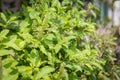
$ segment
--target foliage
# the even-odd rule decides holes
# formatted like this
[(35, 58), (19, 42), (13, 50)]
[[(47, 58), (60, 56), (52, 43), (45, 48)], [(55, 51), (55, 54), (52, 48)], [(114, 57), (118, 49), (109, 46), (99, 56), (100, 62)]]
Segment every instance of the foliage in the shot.
[[(102, 80), (100, 79), (106, 80), (110, 80), (110, 73), (108, 73), (110, 67), (112, 66), (108, 66), (106, 65), (110, 65), (108, 61), (107, 57), (99, 57), (99, 55), (103, 43), (103, 40), (99, 38), (96, 38), (95, 28), (96, 24), (93, 21), (91, 17), (88, 17), (87, 13), (88, 12), (83, 9), (84, 4), (79, 0), (77, 1), (76, 6), (73, 7), (73, 5), (72, 0), (65, 0), (61, 3), (57, 0), (42, 0), (41, 2), (37, 2), (33, 0), (30, 0), (35, 3), (32, 7), (28, 6), (23, 6), (23, 15), (16, 14), (12, 14), (6, 15), (4, 13), (0, 13), (0, 24), (1, 28), (0, 37), (0, 55), (2, 58), (3, 75), (2, 78), (4, 80), (59, 80)], [(98, 39), (102, 41), (99, 41), (100, 47), (98, 47), (95, 43)], [(109, 54), (110, 50), (107, 45), (107, 49), (108, 48), (105, 52), (108, 56)], [(115, 78), (119, 80), (119, 76), (118, 76), (115, 71)], [(118, 72), (120, 71), (116, 68)], [(107, 43), (110, 45), (112, 44)], [(104, 68), (107, 67), (107, 69)]]

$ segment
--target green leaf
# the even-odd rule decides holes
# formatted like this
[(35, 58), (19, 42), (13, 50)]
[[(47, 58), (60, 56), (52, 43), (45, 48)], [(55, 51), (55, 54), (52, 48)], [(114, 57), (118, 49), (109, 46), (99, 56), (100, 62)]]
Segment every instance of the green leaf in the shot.
[(30, 12), (29, 15), (31, 19), (37, 19), (38, 16), (39, 18), (39, 13), (34, 11), (32, 12)]
[(8, 42), (3, 44), (7, 47), (5, 48), (11, 47), (16, 50), (21, 50), (21, 48), (15, 44), (15, 42), (17, 38), (17, 36), (15, 35), (13, 35), (9, 38), (12, 39)]
[(11, 16), (9, 20), (8, 19), (7, 24), (9, 24), (13, 21), (17, 19), (17, 16)]
[(59, 51), (62, 47), (62, 45), (61, 44), (57, 44), (54, 49), (55, 49), (55, 53), (58, 53)]
[(6, 36), (9, 32), (9, 30), (5, 29), (7, 30), (2, 30), (2, 33), (1, 31), (0, 36)]
[(16, 43), (10, 43), (10, 41), (8, 45), (7, 43), (7, 46), (12, 47), (14, 49), (19, 51), (20, 50), (22, 49), (15, 44)]
[(13, 50), (0, 50), (0, 56), (2, 56), (12, 54), (14, 53)]
[(69, 79), (69, 75), (66, 71), (65, 73), (65, 80), (71, 80)]
[(18, 73), (10, 75), (12, 74), (6, 72), (9, 72), (7, 71), (3, 71), (6, 73), (3, 75), (3, 79), (1, 80), (8, 80), (6, 79), (13, 80), (17, 80), (18, 76)]
[(55, 69), (54, 68), (49, 66), (44, 66), (46, 67), (41, 68), (37, 75), (37, 79), (39, 79), (47, 75), (48, 77), (49, 75), (48, 74), (54, 71)]
[(99, 68), (99, 69), (103, 70), (103, 68), (99, 63), (91, 62), (91, 65), (95, 65), (94, 66)]
[[(32, 76), (32, 71), (33, 69), (29, 66), (22, 65), (24, 66), (21, 65), (17, 67), (18, 71), (22, 76), (22, 78), (26, 78), (28, 77), (31, 78), (32, 77), (31, 74)], [(26, 80), (27, 79), (25, 79), (25, 80)], [(29, 80), (30, 79), (28, 79), (28, 80)]]
[(47, 35), (46, 39), (50, 40), (54, 40), (52, 39), (56, 37), (52, 34), (48, 34), (48, 37)]
[(6, 15), (5, 17), (4, 13), (0, 13), (0, 17), (6, 22), (7, 20)]
[(76, 68), (76, 71), (81, 71), (82, 73), (82, 69), (80, 65), (75, 65), (74, 63), (73, 67)]
[(93, 70), (93, 67), (89, 64), (84, 64), (91, 70)]
[(57, 80), (59, 80), (63, 78), (64, 77), (65, 77), (66, 70), (65, 69), (66, 64), (64, 62), (62, 63), (61, 63), (58, 75)]
[(9, 32), (9, 30), (5, 29), (7, 30), (2, 30), (0, 34), (0, 42), (4, 37), (5, 39), (5, 37)]
[[(2, 60), (2, 64), (4, 67), (5, 68), (9, 68), (14, 67), (19, 63), (12, 57), (7, 57), (7, 58)], [(16, 53), (11, 53), (14, 54)]]
[(29, 33), (30, 29), (29, 27), (28, 29), (29, 23), (26, 21), (22, 21), (20, 24), (20, 32), (23, 33)]
[(92, 9), (91, 11), (92, 15), (96, 18), (96, 14)]
[(18, 33), (27, 43), (32, 43), (32, 45), (37, 46), (39, 43), (40, 42), (33, 38), (35, 37), (33, 36), (29, 33), (22, 33), (24, 34)]
[(46, 56), (47, 54), (47, 52), (44, 46), (42, 45), (40, 45), (40, 49)]
[(6, 25), (2, 23), (0, 23), (0, 26), (4, 28), (6, 28)]
[(20, 25), (20, 29), (24, 29), (25, 28), (29, 25), (28, 21), (25, 21), (25, 20), (21, 22)]
[(32, 72), (32, 68), (28, 66), (19, 66), (17, 67), (19, 72), (21, 73), (28, 72)]
[(99, 75), (99, 79), (100, 78), (103, 80), (110, 80), (110, 78), (109, 78), (104, 74), (100, 72), (98, 75)]
[(44, 61), (41, 62), (41, 61), (38, 50), (34, 49), (32, 49), (32, 50), (28, 56), (30, 57), (27, 59), (30, 63), (30, 66), (34, 67), (38, 67), (42, 64), (46, 62)]
[(19, 44), (19, 46), (21, 49), (24, 48), (24, 47), (26, 43), (25, 41), (21, 41)]

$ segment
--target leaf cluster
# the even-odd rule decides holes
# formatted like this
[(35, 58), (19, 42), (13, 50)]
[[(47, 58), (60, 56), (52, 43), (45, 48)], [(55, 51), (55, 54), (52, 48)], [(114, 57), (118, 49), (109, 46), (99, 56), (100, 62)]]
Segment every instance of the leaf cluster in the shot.
[[(0, 13), (0, 24), (1, 28), (0, 33), (0, 55), (2, 58), (2, 66), (3, 72), (2, 79), (5, 80), (59, 80), (99, 80), (103, 79), (106, 80), (110, 80), (109, 77), (110, 77), (109, 73), (105, 71), (104, 66), (105, 66), (107, 62), (106, 58), (99, 58), (98, 60), (100, 48), (91, 42), (95, 40), (92, 36), (96, 36), (95, 33), (95, 29), (96, 23), (94, 23), (91, 17), (87, 17), (87, 11), (82, 8), (84, 7), (80, 6), (85, 4), (79, 0), (77, 1), (76, 6), (73, 7), (73, 3), (72, 0), (63, 0), (61, 4), (58, 0), (44, 0), (40, 1), (38, 0), (31, 6), (33, 7), (27, 6), (23, 6), (23, 13), (22, 15), (18, 14), (9, 14), (9, 17), (3, 13)], [(99, 38), (95, 39), (96, 41)], [(117, 76), (116, 74), (117, 78), (120, 78)], [(77, 4), (82, 4), (80, 5)]]

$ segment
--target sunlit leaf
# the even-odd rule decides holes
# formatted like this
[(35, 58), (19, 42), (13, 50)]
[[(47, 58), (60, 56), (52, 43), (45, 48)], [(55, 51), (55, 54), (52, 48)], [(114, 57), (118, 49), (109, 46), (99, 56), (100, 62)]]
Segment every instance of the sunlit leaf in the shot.
[(42, 45), (41, 44), (40, 49), (43, 53), (47, 55), (47, 52), (44, 46)]
[(9, 32), (9, 30), (5, 29), (7, 30), (2, 30), (0, 34), (0, 40), (1, 40), (6, 37), (6, 36)]
[(20, 24), (20, 28), (22, 29), (26, 28), (29, 24), (27, 21), (22, 21)]
[(17, 67), (19, 72), (21, 73), (28, 72), (32, 72), (32, 68), (28, 66), (21, 66)]
[(65, 69), (65, 65), (67, 65), (63, 62), (64, 63), (61, 63), (58, 75), (57, 80), (59, 80), (63, 78), (64, 77), (65, 77), (66, 70)]
[(49, 66), (44, 66), (46, 67), (41, 68), (37, 75), (37, 79), (39, 79), (47, 75), (48, 76), (50, 75), (48, 74), (54, 71), (54, 68), (53, 68)]
[(3, 44), (6, 45), (6, 48), (11, 47), (16, 50), (21, 50), (19, 46), (16, 45), (15, 42), (17, 38), (16, 34), (15, 36), (14, 34), (12, 37), (11, 35), (11, 40), (8, 42)]
[(93, 70), (93, 67), (89, 64), (84, 64), (91, 70)]
[(62, 47), (62, 45), (61, 44), (57, 44), (54, 48), (55, 48), (55, 51), (57, 54)]
[(95, 66), (96, 67), (97, 67), (102, 70), (103, 68), (100, 64), (93, 62), (90, 63)]
[(11, 16), (9, 20), (7, 21), (7, 25), (8, 24), (17, 19), (17, 16)]
[(4, 13), (0, 13), (0, 16), (6, 23), (7, 19)]
[(5, 24), (1, 23), (0, 22), (0, 26), (4, 28), (5, 28)]
[(0, 50), (0, 56), (2, 56), (12, 54), (14, 53), (13, 50)]

